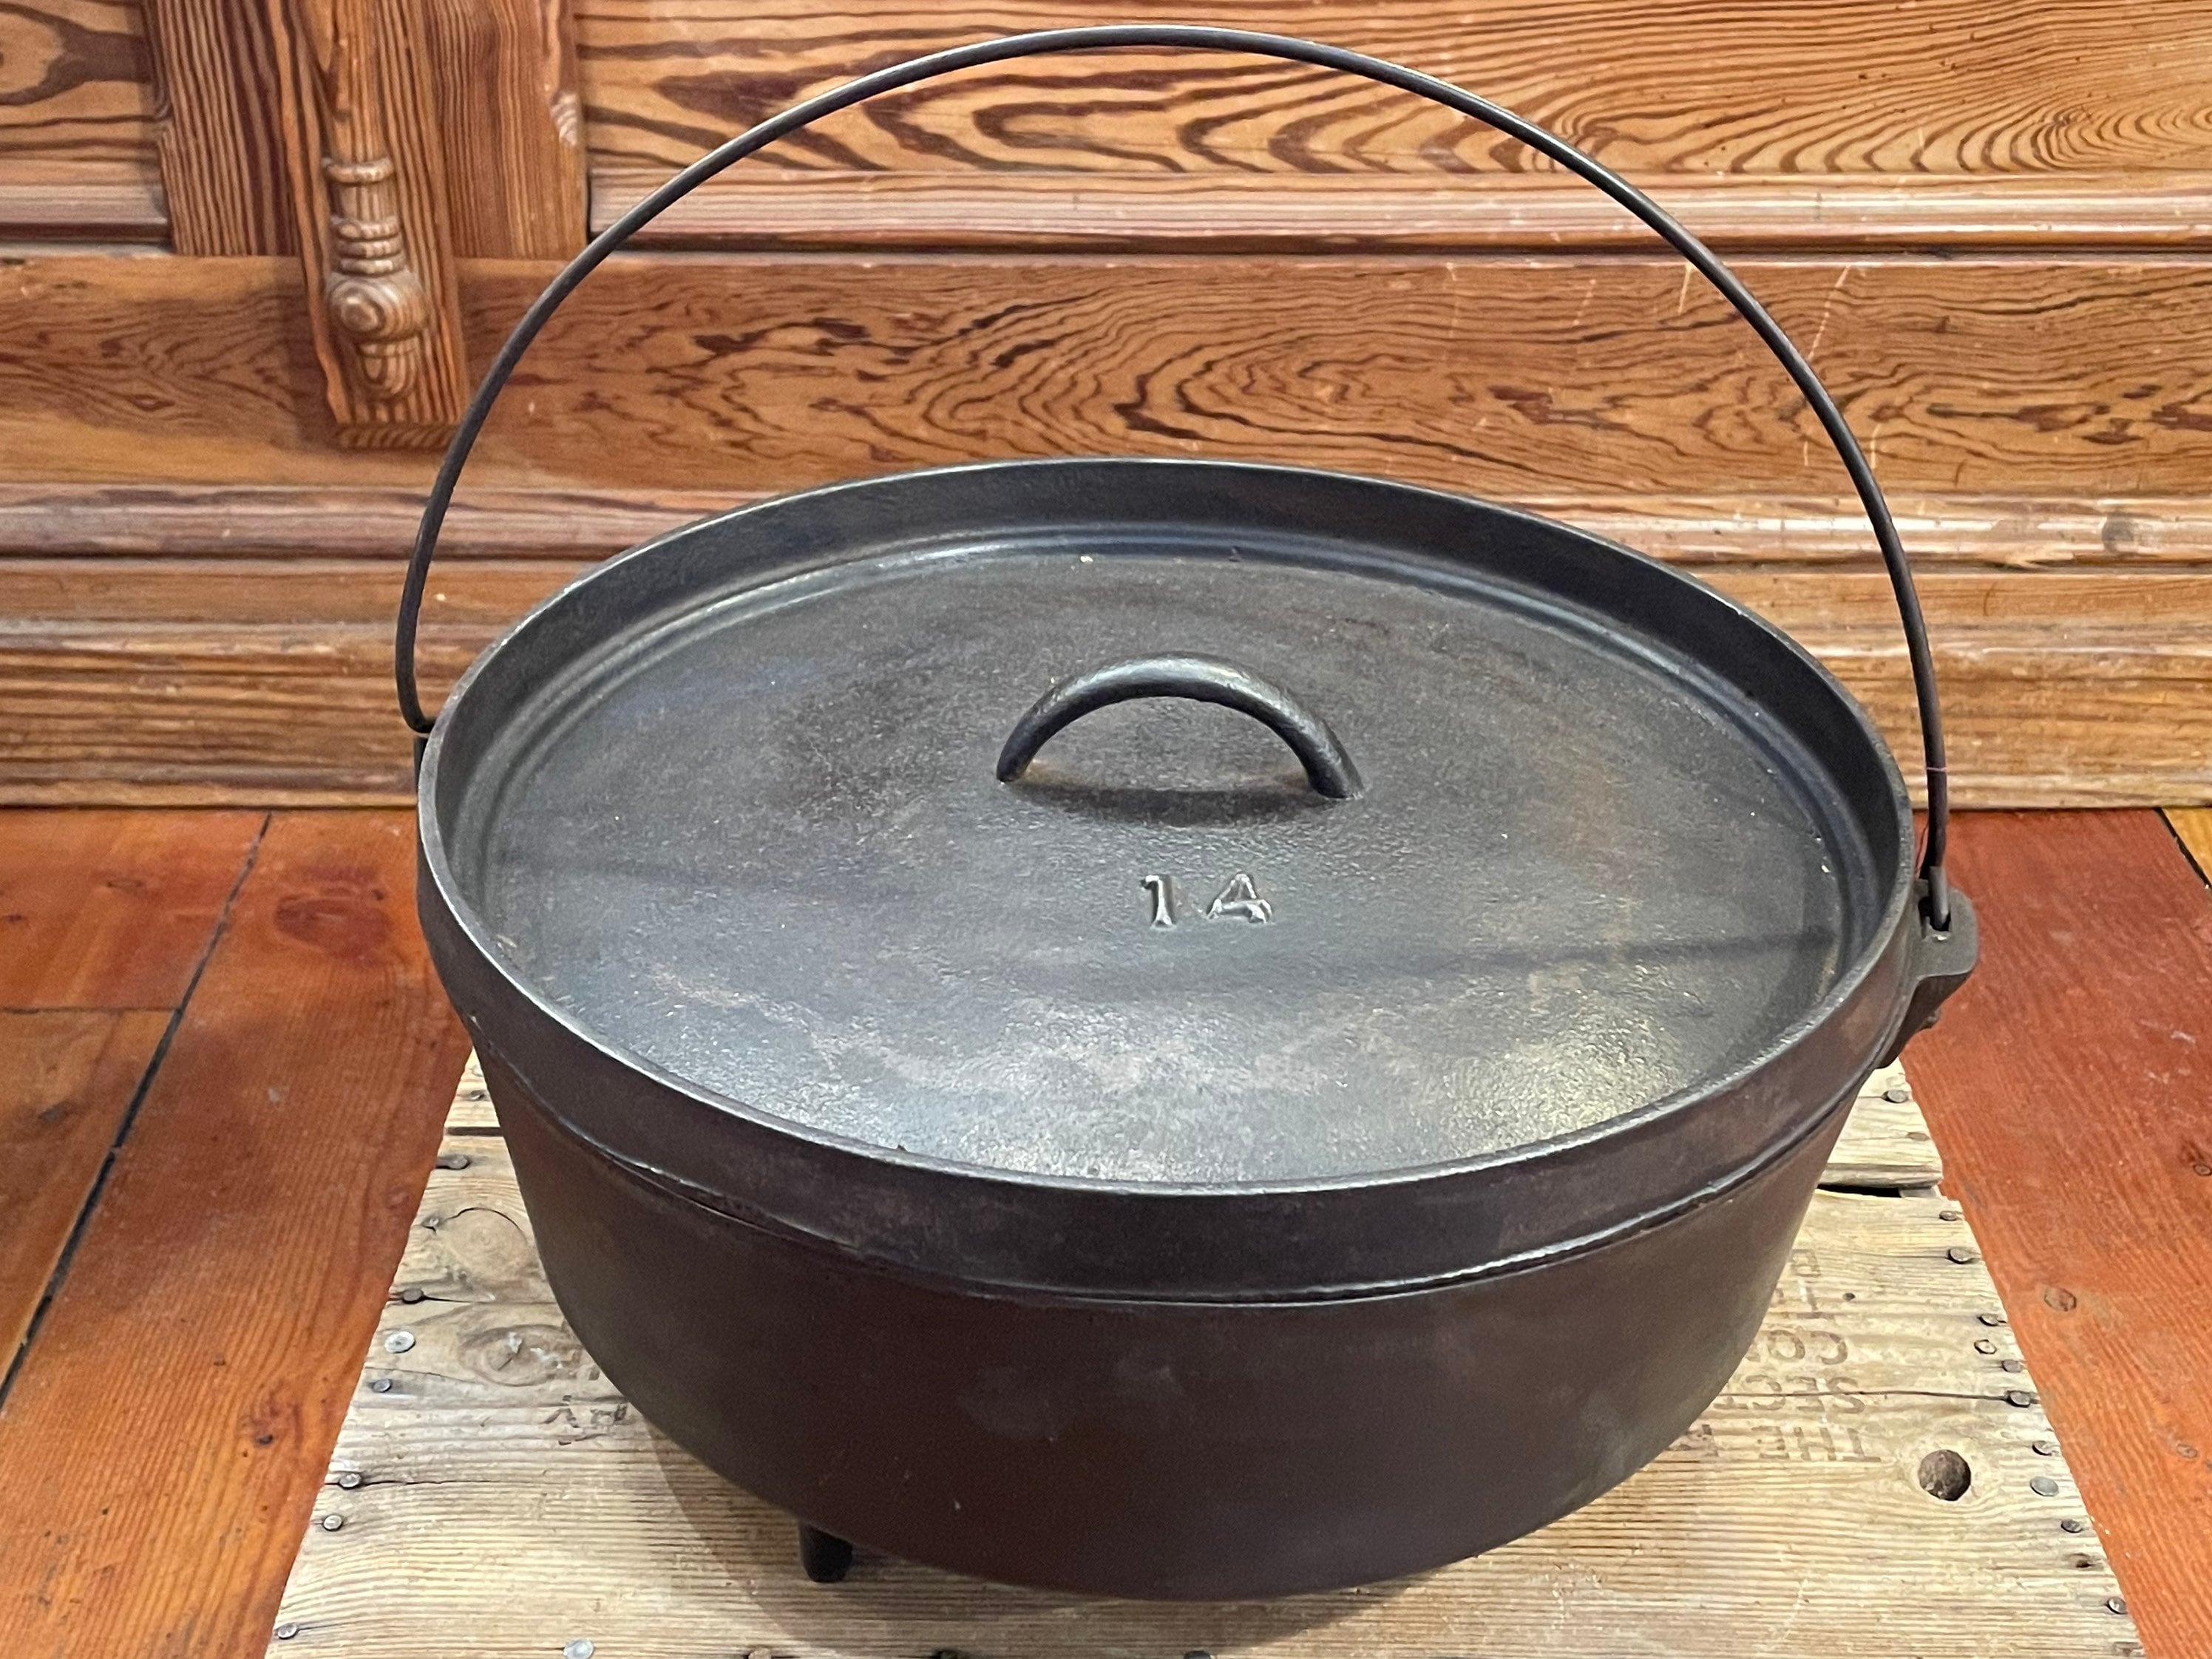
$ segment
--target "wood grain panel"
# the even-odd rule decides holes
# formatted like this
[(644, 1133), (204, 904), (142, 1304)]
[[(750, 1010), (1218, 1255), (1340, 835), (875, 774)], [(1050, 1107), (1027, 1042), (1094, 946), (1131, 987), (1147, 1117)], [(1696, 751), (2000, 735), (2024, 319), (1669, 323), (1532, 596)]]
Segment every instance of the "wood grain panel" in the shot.
[(421, 9), (422, 46), (448, 162), (445, 181), (457, 254), (473, 257), (565, 259), (580, 248), (586, 234), (582, 122), (568, 7), (561, 0), (426, 0)]
[(0, 833), (0, 1010), (171, 1008), (180, 1001), (211, 940), (241, 868), (260, 829), (261, 815), (249, 812), (182, 813), (159, 817), (118, 811), (11, 812)]
[(0, 1417), (1, 1629), (11, 1653), (230, 1658), (263, 1651), (276, 1600), (423, 1181), (465, 1049), (411, 924), (412, 829), (405, 815), (303, 814), (275, 820)]
[(170, 244), (178, 253), (201, 256), (283, 254), (296, 247), (281, 137), (283, 119), (273, 45), (258, 0), (146, 0), (145, 15), (159, 68), (161, 103), (159, 143), (161, 171), (171, 223)]
[[(767, 490), (903, 466), (997, 455), (1133, 452), (1301, 461), (1409, 478), (1522, 501), (1562, 495), (1830, 495), (1837, 476), (1793, 390), (1720, 301), (1665, 262), (1607, 258), (1458, 262), (1061, 258), (884, 260), (649, 254), (612, 262), (541, 339), (485, 440), (474, 484)], [(1899, 494), (2198, 495), (2212, 444), (2212, 269), (2184, 262), (1903, 260), (1747, 262), (1746, 276), (1811, 352)], [(280, 261), (53, 258), (0, 270), (0, 464), (15, 478), (421, 485), (426, 460), (332, 454), (294, 276)], [(548, 274), (538, 264), (470, 262), (463, 285), (471, 349), (479, 362)]]
[(56, 1266), (170, 1019), (168, 1009), (126, 1011), (0, 1011), (0, 1376), (10, 1370)]
[[(1646, 228), (1588, 186), (1555, 173), (1480, 173), (1446, 181), (1421, 174), (1213, 172), (1170, 174), (841, 172), (764, 168), (756, 158), (700, 187), (640, 234), (634, 245), (743, 250), (1252, 252), (1648, 252), (1660, 245)], [(1938, 251), (2130, 253), (2203, 251), (2212, 245), (2212, 174), (2148, 173), (2008, 175), (1667, 175), (1650, 183), (1654, 198), (1711, 245), (1729, 254)], [(602, 228), (668, 178), (668, 168), (601, 163), (592, 173), (593, 228)]]
[(131, 0), (8, 0), (0, 5), (0, 237), (48, 241), (161, 241), (167, 227), (158, 162), (159, 101), (141, 8)]
[(130, 0), (9, 0), (0, 6), (0, 181), (23, 161), (119, 164), (155, 172), (156, 96), (140, 7)]
[[(0, 556), (154, 555), (218, 558), (404, 558), (420, 519), (421, 491), (396, 487), (0, 483)], [(2179, 570), (2212, 562), (2212, 497), (2109, 497), (1891, 494), (1890, 507), (1917, 568), (1948, 564), (2029, 569), (2080, 567)], [(1632, 495), (1526, 495), (1519, 503), (1671, 561), (1691, 564), (1868, 565), (1872, 558), (1870, 536), (1856, 502), (1820, 496), (1678, 496), (1641, 493)], [(439, 561), (554, 556), (604, 556), (665, 531), (759, 499), (757, 492), (734, 489), (513, 488), (475, 483), (472, 474), (447, 519)]]
[(167, 215), (158, 169), (149, 162), (56, 161), (25, 155), (0, 155), (0, 240), (45, 243), (136, 244), (163, 242), (167, 235)]
[[(22, 606), (22, 619), (0, 631), (0, 799), (304, 802), (404, 800), (411, 782), (409, 745), (391, 701), (389, 618), (399, 577), (398, 561), (0, 561), (0, 609)], [(1949, 722), (1955, 793), (1966, 803), (2057, 805), (2212, 799), (2212, 574), (1934, 572), (1922, 580)], [(1876, 572), (1719, 569), (1711, 578), (1779, 622), (1826, 660), (1872, 710), (1911, 773), (1918, 754), (1909, 680), (1887, 580)], [(432, 581), (421, 656), (433, 700), (508, 620), (583, 568), (576, 560), (458, 561)]]
[[(1423, 0), (1364, 7), (1346, 0), (1220, 0), (1202, 21), (1297, 34), (1376, 53), (1464, 84), (1560, 132), (1617, 168), (1637, 173), (2014, 173), (2212, 167), (2212, 118), (2202, 90), (2212, 17), (2200, 6), (2129, 0), (1961, 0), (1901, 9), (1891, 0), (1704, 0), (1688, 6), (1644, 0), (1504, 0), (1478, 8)], [(1313, 68), (1219, 54), (1120, 52), (1001, 65), (886, 98), (778, 147), (768, 164), (787, 170), (1193, 173), (1448, 173), (1531, 166), (1523, 151), (1471, 123), (1350, 78)], [(991, 33), (1109, 21), (1066, 0), (1001, 0), (951, 16), (909, 0), (854, 0), (830, 11), (731, 0), (576, 0), (576, 25), (594, 157), (667, 168), (799, 97), (871, 68)], [(1192, 21), (1182, 0), (1127, 0), (1111, 21)]]
[[(1722, 301), (1665, 262), (1052, 260), (726, 261), (640, 255), (582, 289), (526, 367), (527, 420), (510, 410), (495, 438), (569, 478), (700, 487), (735, 476), (760, 489), (987, 455), (1124, 452), (1283, 459), (1375, 472), (1514, 499), (1551, 492), (1805, 489), (1835, 476), (1796, 392)], [(2194, 493), (2203, 486), (2212, 413), (2212, 359), (2185, 356), (2192, 310), (2212, 317), (2212, 270), (2187, 264), (1752, 263), (1746, 277), (1813, 357), (1859, 428), (1887, 483), (1902, 490), (2040, 489)], [(484, 338), (537, 285), (487, 268), (468, 299)]]
[(1948, 1181), (1981, 1238), (2022, 1347), (2153, 1655), (2212, 1652), (2212, 1143), (2205, 1112), (2212, 1088), (2212, 895), (2154, 812), (1965, 818), (1954, 830), (1954, 876), (1977, 902), (1984, 957), (1976, 977), (1911, 1052), (1922, 1104), (1944, 1154)]

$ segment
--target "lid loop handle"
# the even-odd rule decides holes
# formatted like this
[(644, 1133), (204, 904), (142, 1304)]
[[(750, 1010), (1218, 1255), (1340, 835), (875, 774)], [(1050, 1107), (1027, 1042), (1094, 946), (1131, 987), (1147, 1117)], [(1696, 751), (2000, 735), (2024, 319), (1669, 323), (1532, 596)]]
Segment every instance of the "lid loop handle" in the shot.
[(1717, 255), (1642, 191), (1547, 129), (1442, 80), (1363, 54), (1292, 38), (1223, 27), (1164, 25), (1112, 25), (1032, 32), (953, 48), (886, 67), (793, 106), (709, 151), (633, 206), (589, 242), (534, 301), (501, 347), (463, 415), (427, 499), (405, 578), (395, 630), (395, 678), (402, 714), (416, 733), (428, 733), (434, 723), (421, 705), (414, 656), (420, 609), (431, 560), (458, 478), (494, 404), (526, 350), (568, 294), (632, 235), (699, 185), (777, 139), (870, 98), (957, 70), (1032, 56), (1118, 47), (1179, 48), (1235, 52), (1333, 69), (1421, 96), (1520, 141), (1598, 189), (1662, 237), (1717, 289), (1759, 336), (1805, 397), (1850, 477), (1890, 577), (1905, 639), (1918, 710), (1925, 768), (1928, 827), (1919, 872), (1924, 883), (1923, 917), (1937, 933), (1949, 927), (1950, 906), (1943, 866), (1948, 837), (1948, 795), (1943, 734), (1930, 647), (1906, 556), (1878, 483), (1838, 406), (1789, 337)]
[(1173, 697), (1218, 704), (1249, 714), (1273, 729), (1297, 755), (1315, 792), (1333, 799), (1350, 799), (1364, 787), (1353, 763), (1327, 723), (1280, 687), (1230, 664), (1195, 656), (1162, 656), (1126, 660), (1096, 669), (1053, 686), (1021, 716), (1002, 749), (995, 769), (999, 781), (1008, 783), (1021, 776), (1042, 745), (1056, 732), (1088, 713), (1112, 704), (1139, 698)]

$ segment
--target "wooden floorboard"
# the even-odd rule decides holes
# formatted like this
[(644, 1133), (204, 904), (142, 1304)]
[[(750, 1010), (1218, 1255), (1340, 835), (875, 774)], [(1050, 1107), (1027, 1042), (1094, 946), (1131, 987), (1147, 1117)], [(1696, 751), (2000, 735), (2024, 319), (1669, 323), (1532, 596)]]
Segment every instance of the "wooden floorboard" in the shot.
[(204, 955), (264, 816), (253, 811), (149, 812), (138, 811), (66, 809), (9, 812), (0, 823), (0, 1008), (174, 1008)]
[(2169, 808), (2164, 816), (2200, 875), (2212, 883), (2212, 808)]
[(91, 1010), (0, 1011), (0, 1378), (7, 1374), (171, 1018), (169, 1010)]
[(1978, 975), (1908, 1054), (1921, 1103), (1944, 1157), (1948, 1181), (1982, 1241), (2022, 1346), (2154, 1659), (2212, 1654), (2212, 894), (2156, 812), (1967, 816), (1955, 829), (1954, 877), (1978, 904), (1983, 956)]
[(428, 963), (412, 916), (412, 828), (404, 812), (283, 813), (275, 817), (0, 1413), (0, 1649), (15, 1659), (224, 1659), (262, 1652), (284, 1578), (425, 1177), (466, 1047)]

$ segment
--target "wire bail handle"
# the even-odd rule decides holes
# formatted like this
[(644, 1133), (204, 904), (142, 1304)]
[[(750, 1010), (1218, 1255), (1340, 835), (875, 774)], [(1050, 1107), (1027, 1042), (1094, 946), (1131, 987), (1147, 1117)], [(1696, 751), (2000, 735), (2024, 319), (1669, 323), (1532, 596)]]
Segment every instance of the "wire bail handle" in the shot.
[(1224, 27), (1168, 25), (1110, 25), (1026, 33), (938, 52), (875, 71), (792, 106), (718, 146), (640, 201), (590, 241), (534, 301), (502, 345), (465, 410), (429, 491), (410, 559), (395, 625), (395, 682), (400, 708), (412, 732), (425, 737), (435, 724), (422, 708), (414, 659), (420, 611), (430, 565), (459, 477), (495, 403), (527, 348), (571, 291), (630, 237), (691, 191), (775, 140), (872, 97), (958, 70), (1026, 57), (1120, 47), (1164, 47), (1232, 52), (1330, 68), (1420, 96), (1516, 139), (1595, 187), (1662, 238), (1720, 293), (1761, 338), (1808, 401), (1853, 483), (1890, 577), (1907, 647), (1923, 739), (1927, 805), (1926, 839), (1919, 868), (1923, 918), (1939, 935), (1950, 927), (1951, 899), (1943, 866), (1948, 842), (1948, 778), (1940, 706), (1925, 623), (1906, 556), (1879, 483), (1838, 407), (1794, 343), (1723, 260), (1649, 197), (1561, 137), (1507, 109), (1437, 78), (1364, 54), (1288, 37)]

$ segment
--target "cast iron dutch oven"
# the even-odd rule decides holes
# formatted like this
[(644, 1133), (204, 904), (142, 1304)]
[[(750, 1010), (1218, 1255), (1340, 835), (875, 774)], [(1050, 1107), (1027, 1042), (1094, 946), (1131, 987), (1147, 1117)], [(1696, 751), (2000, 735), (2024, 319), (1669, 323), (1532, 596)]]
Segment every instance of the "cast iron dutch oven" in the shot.
[[(532, 307), (478, 391), (426, 510), (399, 622), (398, 678), (422, 752), (420, 911), (441, 975), (477, 1044), (554, 1291), (582, 1342), (649, 1420), (733, 1481), (797, 1516), (809, 1570), (832, 1577), (859, 1544), (995, 1580), (1151, 1598), (1261, 1597), (1394, 1577), (1486, 1550), (1571, 1510), (1632, 1473), (1695, 1419), (1745, 1352), (1855, 1091), (1965, 976), (1975, 954), (1971, 912), (1943, 884), (1943, 752), (1928, 649), (1904, 554), (1863, 453), (1806, 361), (1715, 256), (1641, 195), (1557, 137), (1449, 84), (1345, 51), (1232, 30), (1121, 26), (1030, 34), (924, 57), (796, 106), (706, 156), (598, 238)], [(945, 71), (1047, 52), (1134, 46), (1224, 48), (1334, 67), (1427, 97), (1526, 141), (1636, 213), (1717, 286), (1775, 351), (1843, 456), (1898, 589), (1929, 763), (1924, 856), (1896, 766), (1863, 711), (1804, 651), (1741, 606), (1666, 567), (1565, 525), (1452, 495), (1306, 469), (1091, 459), (949, 468), (832, 485), (686, 526), (601, 566), (539, 607), (477, 661), (432, 726), (416, 702), (411, 648), (425, 571), (455, 479), (492, 399), (552, 309), (610, 251), (699, 181), (819, 115)]]

